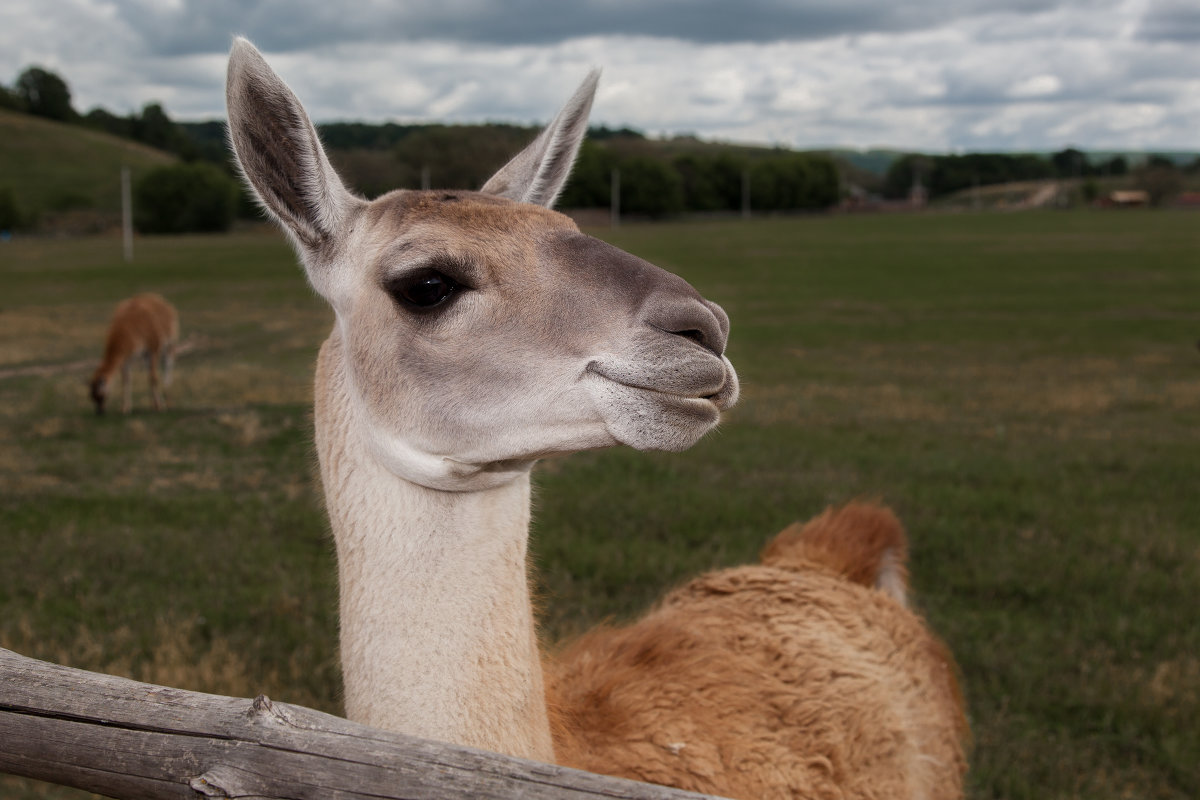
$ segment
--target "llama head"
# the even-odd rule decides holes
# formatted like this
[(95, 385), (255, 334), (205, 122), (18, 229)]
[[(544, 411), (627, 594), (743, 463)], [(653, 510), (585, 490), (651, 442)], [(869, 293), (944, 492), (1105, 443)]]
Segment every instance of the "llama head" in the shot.
[(549, 126), (478, 191), (395, 191), (368, 202), (348, 191), (334, 171), (301, 104), (253, 46), (239, 38), (231, 51), (227, 89), (230, 140), (246, 181), (294, 244), (312, 285), (333, 307), (340, 369), (364, 443), (393, 473), (437, 489), (471, 489), (505, 482), (541, 456), (624, 443), (642, 449), (681, 450), (694, 444), (736, 400), (739, 382), (724, 352), (728, 329), (727, 315), (678, 277), (580, 232), (571, 219), (550, 209), (566, 181), (584, 133), (598, 75), (593, 72)]
[(94, 405), (96, 415), (104, 415), (108, 392), (108, 379), (102, 374), (98, 372), (88, 383), (90, 397)]

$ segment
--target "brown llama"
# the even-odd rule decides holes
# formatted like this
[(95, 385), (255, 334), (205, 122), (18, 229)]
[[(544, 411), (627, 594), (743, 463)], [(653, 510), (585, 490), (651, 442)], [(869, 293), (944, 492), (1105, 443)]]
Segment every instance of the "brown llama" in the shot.
[[(90, 382), (90, 395), (98, 415), (104, 413), (112, 377), (120, 370), (123, 399), (122, 412), (129, 413), (132, 407), (132, 383), (131, 376), (132, 358), (139, 356), (144, 357), (148, 369), (150, 386), (155, 410), (166, 409), (165, 387), (169, 386), (179, 334), (178, 316), (175, 308), (157, 293), (142, 293), (122, 301), (115, 310), (107, 333), (103, 357)], [(159, 373), (160, 363), (162, 370), (161, 381)]]
[(749, 797), (943, 798), (961, 795), (963, 717), (948, 653), (904, 604), (904, 536), (893, 516), (880, 509), (855, 505), (779, 535), (761, 564), (705, 575), (674, 593), (634, 627), (593, 633), (544, 668), (529, 593), (527, 558), (532, 466), (545, 456), (623, 444), (640, 449), (684, 450), (713, 428), (738, 397), (738, 377), (724, 354), (730, 323), (723, 310), (676, 276), (581, 232), (571, 219), (550, 210), (567, 178), (586, 128), (597, 76), (591, 75), (542, 134), (477, 191), (395, 191), (369, 201), (349, 192), (333, 169), (301, 103), (249, 42), (238, 38), (231, 51), (227, 87), (230, 141), (247, 182), (292, 242), (312, 286), (334, 309), (335, 324), (318, 357), (314, 391), (316, 440), (324, 492), (338, 556), (341, 650), (346, 712), (352, 720), (409, 734), (669, 784)]

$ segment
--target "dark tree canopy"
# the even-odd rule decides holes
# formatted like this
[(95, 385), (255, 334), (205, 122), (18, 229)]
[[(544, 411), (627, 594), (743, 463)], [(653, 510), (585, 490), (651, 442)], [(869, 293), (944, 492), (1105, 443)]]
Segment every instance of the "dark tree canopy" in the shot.
[(16, 111), (24, 111), (23, 103), (16, 93), (4, 86), (0, 86), (0, 109), (4, 109)]
[(917, 181), (928, 190), (931, 197), (938, 197), (975, 186), (1050, 178), (1055, 176), (1055, 169), (1051, 161), (1035, 154), (972, 153), (961, 155), (931, 156), (923, 155), (908, 155), (896, 160), (889, 169), (884, 182), (884, 194), (890, 197), (905, 197)]
[(70, 91), (65, 81), (57, 75), (40, 67), (32, 66), (20, 74), (15, 87), (15, 92), (28, 113), (56, 120), (67, 121), (75, 119), (77, 115), (71, 105)]
[(159, 103), (149, 103), (144, 106), (140, 116), (132, 119), (134, 138), (152, 147), (172, 152), (179, 153), (186, 140), (184, 135), (170, 118)]
[(11, 187), (3, 186), (0, 190), (0, 232), (8, 232), (18, 229), (22, 226), (23, 218), (18, 206), (15, 193)]
[(135, 189), (135, 221), (139, 230), (144, 233), (214, 232), (228, 230), (232, 223), (237, 206), (238, 186), (223, 170), (211, 164), (195, 163), (166, 166), (150, 171), (138, 180)]

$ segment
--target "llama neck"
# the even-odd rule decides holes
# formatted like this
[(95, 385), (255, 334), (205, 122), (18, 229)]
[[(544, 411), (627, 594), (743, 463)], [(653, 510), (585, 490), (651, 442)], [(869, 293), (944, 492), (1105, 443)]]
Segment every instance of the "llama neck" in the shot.
[(129, 355), (130, 347), (123, 337), (110, 333), (106, 340), (105, 347), (101, 362), (93, 375), (93, 380), (101, 378), (109, 380), (123, 367)]
[(316, 399), (316, 433), (326, 500), (337, 548), (339, 566), (341, 650), (347, 716), (354, 721), (406, 733), (546, 761), (553, 760), (538, 647), (527, 580), (526, 552), (529, 518), (530, 486), (527, 472), (501, 486), (471, 493), (432, 490), (395, 476), (370, 454), (361, 428), (354, 421), (337, 340), (331, 336), (319, 359)]

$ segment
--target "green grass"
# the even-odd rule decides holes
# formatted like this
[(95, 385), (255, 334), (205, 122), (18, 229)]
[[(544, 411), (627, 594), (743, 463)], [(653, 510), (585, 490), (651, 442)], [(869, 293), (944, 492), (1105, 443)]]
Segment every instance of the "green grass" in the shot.
[[(533, 540), (547, 631), (556, 637), (636, 614), (670, 586), (703, 569), (752, 559), (771, 533), (832, 503), (868, 496), (892, 504), (910, 529), (915, 600), (960, 661), (975, 738), (970, 785), (975, 798), (1190, 798), (1200, 795), (1200, 490), (1200, 224), (1186, 212), (829, 217), (629, 227), (597, 234), (685, 276), (729, 311), (734, 326), (729, 353), (743, 380), (744, 398), (720, 429), (688, 453), (671, 455), (615, 450), (551, 461), (539, 468)], [(134, 290), (154, 288), (175, 301), (194, 348), (180, 358), (172, 412), (155, 416), (140, 384), (132, 417), (92, 418), (82, 385), (89, 369), (0, 379), (0, 643), (38, 657), (208, 691), (272, 697), (338, 710), (334, 565), (313, 468), (309, 389), (313, 357), (330, 321), (278, 236), (140, 240), (136, 264), (123, 265), (117, 240), (14, 242), (0, 248), (0, 368), (73, 363), (95, 357), (111, 305)], [(0, 779), (0, 794), (51, 792)]]
[(175, 161), (174, 157), (141, 144), (76, 125), (70, 125), (30, 115), (0, 110), (0, 190), (11, 187), (23, 216), (72, 211), (119, 222), (121, 206), (120, 171), (123, 166), (130, 167), (134, 181), (142, 171)]

